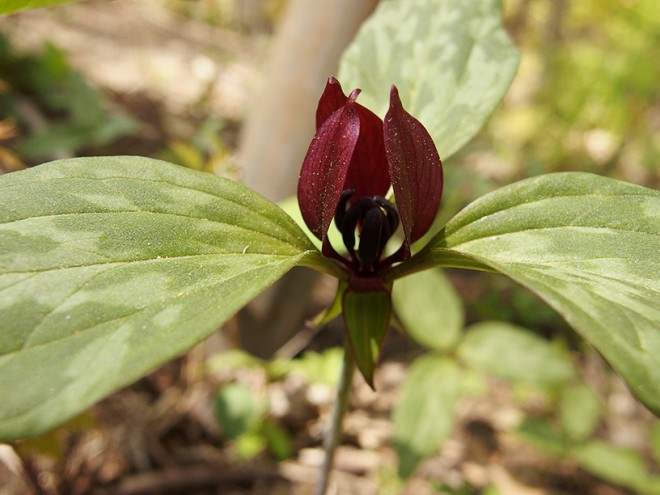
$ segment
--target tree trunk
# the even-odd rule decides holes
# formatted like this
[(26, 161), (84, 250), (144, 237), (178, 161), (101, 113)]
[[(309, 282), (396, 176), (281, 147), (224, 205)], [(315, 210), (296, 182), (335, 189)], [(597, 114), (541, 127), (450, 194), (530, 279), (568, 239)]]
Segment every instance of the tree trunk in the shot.
[[(336, 73), (341, 54), (353, 38), (362, 23), (374, 9), (378, 0), (290, 0), (278, 31), (270, 61), (265, 73), (263, 89), (257, 97), (243, 128), (239, 156), (244, 183), (274, 201), (279, 201), (295, 194), (299, 171), (307, 148), (313, 135), (316, 105), (328, 77)], [(295, 270), (243, 310), (239, 318), (241, 343), (245, 349), (263, 357), (270, 356), (302, 327), (305, 318), (310, 317), (305, 296), (309, 292), (316, 278), (309, 270)]]

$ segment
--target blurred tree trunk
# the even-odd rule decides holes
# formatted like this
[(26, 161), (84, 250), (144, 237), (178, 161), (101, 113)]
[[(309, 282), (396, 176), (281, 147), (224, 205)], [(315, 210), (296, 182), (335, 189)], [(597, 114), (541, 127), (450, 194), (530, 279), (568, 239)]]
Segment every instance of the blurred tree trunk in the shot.
[[(265, 72), (263, 87), (255, 99), (252, 109), (245, 122), (241, 139), (239, 158), (245, 184), (263, 194), (271, 200), (278, 201), (295, 194), (298, 175), (307, 148), (313, 135), (316, 104), (328, 77), (336, 73), (342, 52), (354, 37), (359, 27), (374, 9), (378, 0), (289, 0), (278, 30), (269, 64)], [(246, 349), (262, 356), (269, 356), (289, 339), (292, 334), (300, 328), (306, 316), (305, 294), (308, 294), (315, 278), (310, 271), (295, 270), (249, 306), (240, 316), (241, 342)]]
[(244, 125), (239, 156), (245, 184), (277, 202), (295, 193), (297, 179), (301, 163), (314, 131), (314, 118), (317, 101), (329, 76), (336, 73), (341, 54), (351, 40), (366, 17), (373, 11), (378, 0), (289, 0), (274, 45), (269, 65), (265, 73), (263, 89), (257, 97)]

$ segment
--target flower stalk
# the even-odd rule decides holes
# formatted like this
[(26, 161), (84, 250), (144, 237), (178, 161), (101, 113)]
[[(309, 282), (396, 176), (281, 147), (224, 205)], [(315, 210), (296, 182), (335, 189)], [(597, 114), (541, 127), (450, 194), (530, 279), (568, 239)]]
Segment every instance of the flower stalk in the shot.
[(337, 386), (337, 391), (336, 398), (332, 413), (332, 417), (330, 427), (326, 433), (324, 440), (324, 451), (325, 453), (320, 475), (315, 491), (315, 495), (325, 495), (328, 487), (336, 449), (341, 439), (343, 428), (343, 419), (348, 408), (352, 387), (353, 379), (355, 368), (355, 362), (350, 352), (346, 349), (344, 356), (339, 380)]

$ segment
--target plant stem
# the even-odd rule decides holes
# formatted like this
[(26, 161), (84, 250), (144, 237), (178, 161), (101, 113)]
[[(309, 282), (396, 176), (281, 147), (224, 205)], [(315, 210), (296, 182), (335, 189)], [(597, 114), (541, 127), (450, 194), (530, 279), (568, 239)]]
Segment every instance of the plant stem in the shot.
[(352, 385), (355, 363), (352, 355), (347, 348), (344, 354), (343, 364), (337, 390), (336, 399), (332, 415), (332, 421), (324, 439), (324, 447), (325, 455), (319, 479), (316, 488), (315, 495), (325, 495), (328, 486), (330, 473), (333, 465), (334, 454), (342, 433), (343, 419), (348, 406)]

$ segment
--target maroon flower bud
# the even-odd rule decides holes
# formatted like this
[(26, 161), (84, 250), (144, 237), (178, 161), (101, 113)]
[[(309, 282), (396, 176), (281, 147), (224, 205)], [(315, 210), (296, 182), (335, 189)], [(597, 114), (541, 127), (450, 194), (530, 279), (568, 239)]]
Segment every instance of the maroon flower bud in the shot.
[[(410, 256), (410, 245), (424, 235), (430, 228), (439, 208), (443, 183), (441, 160), (430, 136), (421, 123), (405, 111), (401, 103), (396, 87), (392, 87), (389, 109), (384, 122), (372, 112), (356, 102), (360, 90), (354, 90), (349, 97), (345, 96), (338, 81), (331, 77), (320, 99), (316, 116), (317, 130), (303, 163), (298, 188), (298, 198), (303, 218), (314, 235), (323, 241), (323, 253), (340, 259), (327, 239), (327, 232), (334, 217), (351, 259), (341, 259), (355, 273), (376, 274), (397, 261), (401, 261)], [(400, 253), (382, 260), (385, 244), (394, 233), (400, 220), (403, 230), (404, 242)], [(384, 198), (391, 184), (397, 208)], [(359, 238), (357, 248), (354, 241), (357, 231)]]
[[(392, 86), (389, 109), (384, 122), (372, 112), (356, 102), (360, 90), (354, 90), (347, 98), (336, 79), (330, 78), (320, 99), (316, 116), (317, 130), (303, 163), (298, 186), (298, 199), (303, 219), (313, 234), (322, 241), (322, 253), (339, 261), (349, 269), (350, 275), (343, 293), (342, 306), (349, 344), (358, 367), (369, 384), (373, 386), (373, 372), (389, 322), (391, 310), (390, 296), (391, 284), (386, 283), (382, 275), (393, 263), (403, 261), (410, 257), (410, 246), (430, 229), (439, 208), (443, 184), (441, 161), (430, 136), (422, 124), (404, 110), (396, 88)], [(341, 257), (330, 243), (327, 234), (333, 219), (340, 232), (349, 257)], [(404, 239), (400, 249), (391, 256), (383, 257), (386, 244), (400, 224)], [(384, 198), (391, 185), (393, 189), (396, 206)]]

